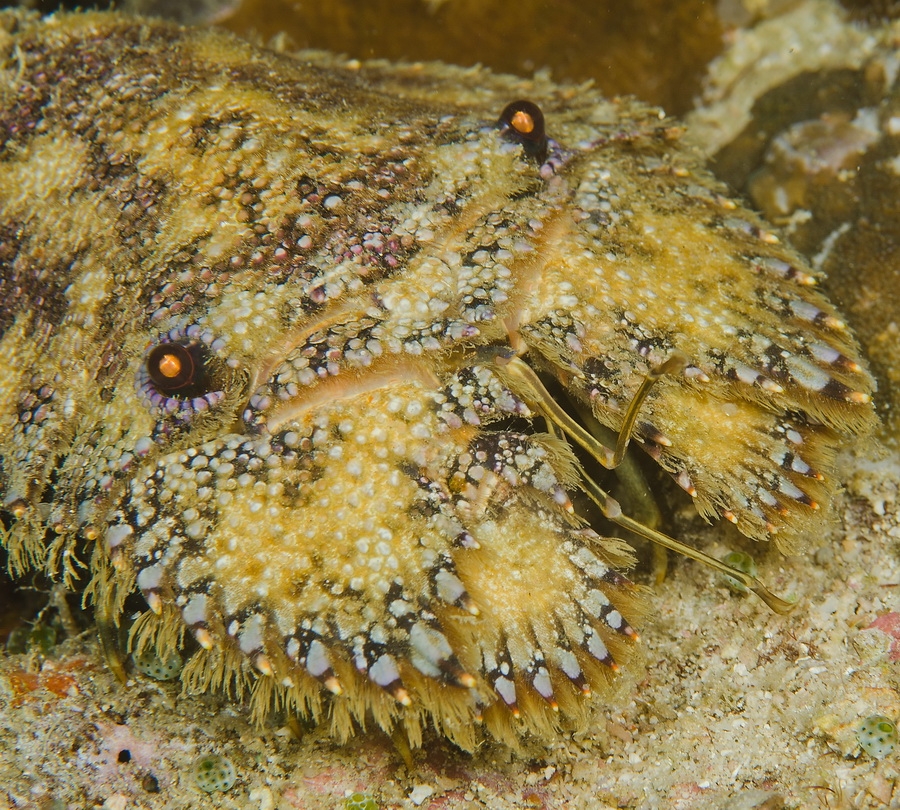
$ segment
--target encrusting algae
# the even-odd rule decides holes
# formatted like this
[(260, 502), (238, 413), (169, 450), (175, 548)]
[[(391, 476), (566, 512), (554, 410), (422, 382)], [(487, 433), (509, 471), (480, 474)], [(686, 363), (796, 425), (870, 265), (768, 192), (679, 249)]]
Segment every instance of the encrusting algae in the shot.
[[(340, 740), (367, 722), (403, 731), (416, 746), (427, 724), (468, 750), (478, 743), (475, 721), (511, 745), (522, 732), (550, 739), (562, 725), (583, 722), (587, 695), (601, 691), (631, 659), (645, 597), (621, 573), (633, 560), (624, 542), (599, 535), (569, 499), (583, 489), (612, 521), (664, 543), (673, 542), (623, 515), (585, 469), (587, 459), (614, 468), (631, 440), (670, 473), (707, 517), (725, 516), (747, 535), (795, 551), (820, 526), (836, 487), (832, 458), (839, 447), (872, 428), (871, 379), (846, 324), (816, 288), (817, 273), (705, 172), (676, 123), (635, 101), (602, 99), (594, 91), (441, 66), (348, 63), (322, 54), (278, 55), (224, 35), (106, 14), (37, 15), (0, 14), (0, 450), (5, 542), (14, 574), (37, 568), (74, 583), (85, 564), (101, 628), (121, 621), (127, 596), (140, 591), (149, 607), (130, 630), (135, 653), (181, 647), (189, 657), (181, 676), (187, 686), (249, 697), (259, 720), (276, 708), (326, 722)], [(775, 608), (786, 606), (751, 577), (731, 572)]]

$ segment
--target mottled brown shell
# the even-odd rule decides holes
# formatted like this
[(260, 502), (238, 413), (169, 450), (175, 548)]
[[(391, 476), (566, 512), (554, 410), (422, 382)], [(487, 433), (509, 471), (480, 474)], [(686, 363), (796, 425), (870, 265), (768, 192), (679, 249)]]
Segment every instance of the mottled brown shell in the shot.
[[(640, 411), (633, 439), (690, 492), (703, 515), (727, 515), (745, 534), (793, 549), (818, 526), (835, 490), (834, 451), (873, 424), (869, 378), (847, 326), (815, 288), (816, 273), (706, 174), (670, 119), (634, 102), (604, 100), (593, 91), (440, 66), (359, 65), (320, 55), (282, 56), (225, 36), (99, 13), (37, 18), (8, 11), (0, 16), (0, 472), (11, 569), (73, 574), (72, 549), (85, 541), (92, 553), (90, 593), (104, 613), (117, 621), (127, 594), (139, 589), (150, 608), (132, 628), (134, 646), (184, 644), (192, 656), (183, 676), (189, 687), (250, 691), (259, 717), (278, 707), (327, 720), (340, 738), (372, 719), (387, 730), (401, 725), (416, 745), (426, 723), (468, 749), (475, 745), (474, 719), (509, 743), (523, 730), (544, 736), (583, 715), (584, 696), (603, 686), (629, 656), (642, 600), (620, 572), (632, 559), (622, 542), (602, 538), (571, 510), (583, 473), (572, 449), (546, 425), (540, 404), (506, 365), (512, 351), (613, 431), (648, 373), (677, 351), (688, 359), (683, 370), (658, 381)], [(538, 105), (547, 127), (545, 149), (533, 150), (497, 123), (502, 110), (520, 98)]]

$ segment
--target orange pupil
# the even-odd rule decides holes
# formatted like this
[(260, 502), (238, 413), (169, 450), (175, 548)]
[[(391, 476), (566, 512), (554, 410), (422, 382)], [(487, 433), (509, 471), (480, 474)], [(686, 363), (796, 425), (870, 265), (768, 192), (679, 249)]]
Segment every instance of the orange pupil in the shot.
[(175, 354), (166, 353), (159, 359), (157, 368), (160, 374), (167, 378), (172, 379), (176, 378), (182, 371), (183, 367), (182, 362)]
[(535, 124), (533, 116), (523, 110), (519, 110), (514, 113), (510, 122), (511, 126), (518, 132), (522, 134), (531, 134), (534, 130)]

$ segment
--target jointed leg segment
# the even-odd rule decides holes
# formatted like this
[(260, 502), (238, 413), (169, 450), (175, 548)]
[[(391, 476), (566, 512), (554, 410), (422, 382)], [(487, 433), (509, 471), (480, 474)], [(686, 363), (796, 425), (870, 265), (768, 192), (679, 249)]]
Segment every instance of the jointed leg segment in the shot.
[[(614, 469), (623, 461), (642, 404), (655, 383), (665, 375), (680, 373), (690, 361), (682, 352), (674, 352), (667, 360), (650, 371), (627, 407), (614, 451), (607, 447), (571, 417), (553, 398), (532, 368), (517, 356), (502, 358), (503, 374), (514, 384), (517, 392), (524, 399), (552, 425), (578, 444), (606, 469)], [(736, 579), (760, 598), (775, 612), (782, 614), (790, 612), (796, 604), (776, 596), (755, 578), (672, 538), (622, 513), (621, 506), (582, 471), (581, 482), (586, 493), (598, 506), (606, 518), (661, 547), (673, 550)]]

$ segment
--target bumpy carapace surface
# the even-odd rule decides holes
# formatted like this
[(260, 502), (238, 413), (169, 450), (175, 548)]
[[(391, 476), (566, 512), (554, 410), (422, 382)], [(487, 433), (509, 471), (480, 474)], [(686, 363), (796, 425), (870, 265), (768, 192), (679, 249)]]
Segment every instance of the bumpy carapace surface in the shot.
[(566, 411), (618, 431), (643, 380), (676, 357), (640, 407), (631, 437), (690, 493), (703, 515), (729, 517), (746, 535), (792, 549), (819, 526), (833, 493), (835, 450), (872, 426), (871, 381), (849, 329), (817, 289), (814, 271), (706, 173), (672, 121), (636, 102), (604, 99), (591, 90), (440, 66), (349, 63), (322, 55), (281, 56), (226, 36), (100, 13), (39, 17), (5, 11), (0, 20), (0, 476), (10, 570), (89, 578), (88, 592), (104, 622), (119, 622), (127, 595), (139, 590), (149, 607), (131, 629), (136, 649), (181, 645), (191, 657), (182, 676), (190, 687), (249, 692), (259, 717), (278, 707), (326, 721), (340, 738), (367, 722), (404, 730), (415, 745), (427, 723), (467, 749), (476, 745), (475, 719), (507, 742), (524, 731), (547, 737), (628, 661), (644, 600), (621, 573), (632, 561), (627, 547), (576, 515), (570, 499), (588, 480), (542, 384), (550, 385)]

